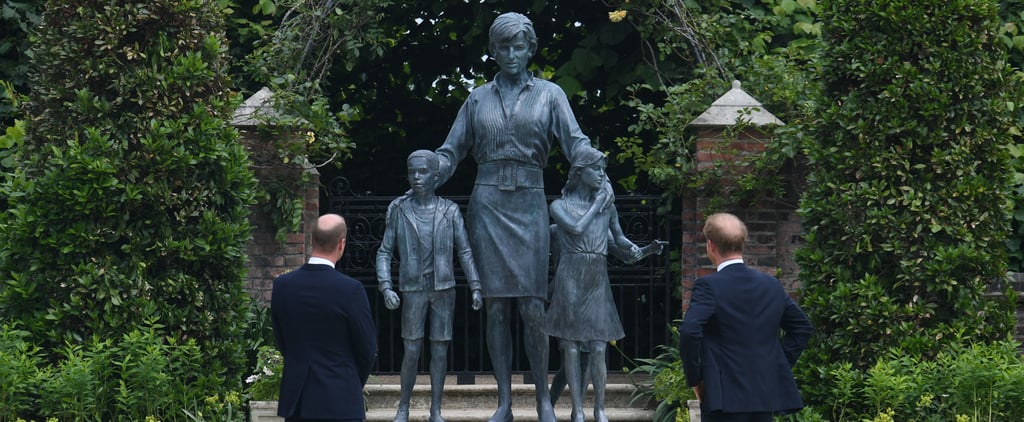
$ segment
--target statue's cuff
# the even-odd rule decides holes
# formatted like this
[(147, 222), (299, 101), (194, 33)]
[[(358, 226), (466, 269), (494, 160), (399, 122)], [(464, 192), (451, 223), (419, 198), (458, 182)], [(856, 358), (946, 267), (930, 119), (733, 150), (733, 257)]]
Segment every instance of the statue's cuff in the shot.
[(392, 290), (392, 285), (391, 281), (387, 280), (385, 281), (380, 281), (379, 288), (378, 286), (379, 291), (383, 293), (387, 291), (388, 290)]
[(471, 281), (469, 281), (469, 286), (470, 284), (471, 291), (482, 291), (482, 286), (480, 282), (475, 280)]

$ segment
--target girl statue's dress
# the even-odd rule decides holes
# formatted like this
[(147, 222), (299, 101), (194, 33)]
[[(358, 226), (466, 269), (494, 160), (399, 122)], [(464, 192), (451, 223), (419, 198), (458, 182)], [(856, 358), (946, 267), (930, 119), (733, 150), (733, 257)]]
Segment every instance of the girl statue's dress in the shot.
[[(595, 341), (610, 342), (624, 337), (624, 332), (611, 291), (607, 267), (607, 256), (610, 223), (617, 222), (617, 213), (612, 205), (595, 215), (590, 225), (577, 236), (565, 230), (555, 230), (554, 239), (559, 255), (558, 262), (553, 281), (553, 290), (544, 328), (548, 335), (562, 339), (582, 342)], [(561, 204), (569, 215), (581, 219), (591, 203), (577, 203), (562, 199)]]

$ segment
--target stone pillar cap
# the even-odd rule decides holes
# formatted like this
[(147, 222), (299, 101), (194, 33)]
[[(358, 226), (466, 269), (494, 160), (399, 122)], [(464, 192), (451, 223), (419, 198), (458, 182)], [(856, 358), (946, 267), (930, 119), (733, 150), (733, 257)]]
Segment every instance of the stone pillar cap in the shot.
[(257, 126), (267, 124), (267, 118), (279, 117), (279, 113), (274, 109), (272, 101), (274, 93), (268, 87), (264, 87), (248, 98), (236, 109), (230, 122), (231, 126)]
[(699, 116), (689, 123), (689, 126), (702, 127), (726, 127), (744, 123), (758, 127), (772, 125), (785, 125), (782, 121), (764, 108), (761, 103), (742, 90), (740, 81), (734, 80), (732, 84), (732, 89), (713, 102), (711, 106)]

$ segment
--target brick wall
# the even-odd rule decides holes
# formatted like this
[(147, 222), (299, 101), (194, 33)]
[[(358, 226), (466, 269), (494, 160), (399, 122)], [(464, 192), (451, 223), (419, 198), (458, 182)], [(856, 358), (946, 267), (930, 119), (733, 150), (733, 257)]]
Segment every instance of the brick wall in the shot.
[(279, 275), (301, 266), (307, 259), (311, 251), (311, 241), (306, 228), (315, 223), (319, 215), (319, 175), (315, 169), (305, 170), (297, 165), (282, 165), (272, 144), (262, 141), (251, 131), (242, 130), (242, 140), (248, 150), (253, 162), (256, 178), (262, 183), (283, 183), (291, 185), (302, 192), (304, 199), (303, 219), (298, 232), (288, 234), (283, 243), (276, 238), (276, 228), (267, 212), (258, 204), (251, 210), (252, 240), (247, 247), (248, 259), (247, 265), (248, 269), (246, 288), (250, 295), (266, 304), (270, 301), (273, 279)]
[[(745, 262), (751, 266), (779, 278), (788, 292), (796, 296), (799, 290), (798, 267), (795, 262), (794, 253), (801, 239), (801, 225), (795, 210), (796, 198), (787, 198), (777, 201), (762, 201), (752, 205), (721, 210), (708, 210), (708, 198), (702, 198), (694, 190), (684, 194), (681, 205), (682, 213), (682, 246), (681, 259), (683, 296), (682, 307), (684, 311), (688, 308), (692, 286), (695, 280), (716, 270), (706, 255), (706, 246), (702, 232), (706, 212), (730, 212), (744, 221), (748, 229), (748, 240), (744, 253)], [(748, 129), (733, 137), (726, 137), (720, 128), (703, 128), (698, 130), (697, 153), (697, 171), (719, 171), (723, 174), (735, 175), (745, 171), (741, 164), (747, 157), (764, 151), (764, 136), (756, 130)], [(733, 183), (729, 180), (719, 180), (720, 184), (727, 188)]]

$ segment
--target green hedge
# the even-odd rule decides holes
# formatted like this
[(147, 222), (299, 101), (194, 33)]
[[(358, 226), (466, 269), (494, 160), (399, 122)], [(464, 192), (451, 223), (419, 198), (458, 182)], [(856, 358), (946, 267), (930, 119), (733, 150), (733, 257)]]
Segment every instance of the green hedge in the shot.
[(1020, 131), (1011, 111), (1021, 100), (1019, 84), (1011, 79), (1003, 46), (993, 41), (999, 25), (996, 1), (836, 0), (826, 3), (822, 73), (828, 99), (822, 106), (809, 155), (813, 168), (800, 206), (807, 243), (798, 253), (803, 289), (802, 305), (818, 330), (800, 364), (805, 398), (823, 405), (836, 380), (826, 375), (848, 363), (856, 370), (871, 369), (887, 350), (899, 349), (908, 356), (932, 357), (956, 343), (1003, 340), (1014, 328), (1013, 292), (1006, 292), (1010, 300), (991, 300), (984, 295), (991, 284), (1002, 280), (1007, 270), (1005, 242), (1008, 233), (1009, 213), (1006, 148)]
[(26, 107), (26, 135), (17, 152), (18, 166), (4, 190), (10, 208), (0, 223), (0, 315), (19, 324), (47, 362), (81, 362), (80, 348), (99, 339), (118, 339), (142, 327), (160, 325), (170, 344), (195, 344), (197, 354), (189, 384), (204, 379), (216, 386), (240, 387), (245, 367), (244, 334), (247, 297), (243, 287), (245, 275), (245, 247), (250, 237), (248, 218), (255, 182), (236, 130), (226, 123), (237, 102), (229, 90), (229, 66), (222, 27), (224, 15), (217, 2), (156, 0), (142, 2), (49, 0), (31, 54), (31, 90)]
[(46, 363), (42, 349), (30, 343), (31, 333), (4, 324), (0, 329), (0, 421), (29, 420), (96, 421), (182, 421), (207, 420), (226, 421), (243, 420), (243, 394), (238, 391), (222, 393), (218, 390), (220, 382), (212, 377), (198, 376), (204, 358), (195, 341), (178, 342), (162, 336), (160, 327), (147, 327), (116, 337), (101, 338), (97, 336), (79, 344), (68, 344), (55, 350), (61, 358), (54, 364)]

